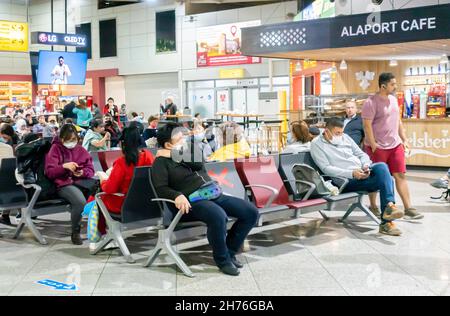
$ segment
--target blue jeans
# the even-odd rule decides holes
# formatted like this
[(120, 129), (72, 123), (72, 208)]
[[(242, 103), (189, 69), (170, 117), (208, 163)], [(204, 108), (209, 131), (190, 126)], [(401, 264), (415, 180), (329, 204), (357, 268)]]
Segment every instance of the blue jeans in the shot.
[(382, 223), (384, 224), (388, 221), (383, 220), (383, 216), (385, 209), (389, 203), (395, 203), (394, 185), (393, 180), (388, 167), (386, 163), (376, 163), (371, 166), (371, 174), (369, 178), (364, 180), (360, 180), (352, 179), (348, 184), (344, 190), (344, 193), (349, 192), (365, 191), (372, 192), (380, 191), (380, 202)]
[[(250, 231), (256, 224), (259, 212), (255, 206), (249, 202), (238, 198), (223, 195), (216, 199), (209, 201), (202, 201), (191, 203), (192, 207), (191, 211), (187, 214), (183, 215), (182, 222), (199, 221), (204, 222), (207, 226), (207, 238), (213, 250), (213, 256), (216, 263), (219, 268), (231, 263), (231, 258), (235, 256), (243, 244), (245, 239)], [(227, 228), (228, 216), (237, 219), (227, 234)], [(172, 212), (178, 211), (171, 207)]]

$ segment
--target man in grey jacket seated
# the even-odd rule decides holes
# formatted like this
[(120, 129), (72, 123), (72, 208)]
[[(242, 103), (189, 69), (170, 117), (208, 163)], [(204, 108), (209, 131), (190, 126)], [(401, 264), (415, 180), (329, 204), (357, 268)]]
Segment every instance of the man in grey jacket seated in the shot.
[(344, 123), (338, 118), (332, 118), (327, 123), (324, 133), (312, 141), (311, 146), (311, 154), (314, 161), (324, 174), (334, 177), (338, 177), (351, 179), (343, 192), (351, 192), (364, 191), (373, 192), (380, 191), (381, 217), (380, 233), (393, 236), (401, 236), (401, 231), (394, 225), (393, 221), (404, 217), (404, 212), (396, 207), (393, 181), (389, 171), (388, 166), (384, 163), (379, 163), (373, 164), (367, 154), (363, 152), (357, 144), (348, 135), (344, 134)]

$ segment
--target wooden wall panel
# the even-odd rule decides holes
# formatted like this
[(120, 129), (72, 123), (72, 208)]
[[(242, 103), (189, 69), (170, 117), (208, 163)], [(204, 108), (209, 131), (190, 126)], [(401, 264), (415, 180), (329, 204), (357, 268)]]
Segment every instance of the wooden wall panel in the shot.
[[(398, 90), (401, 91), (405, 90), (404, 84), (405, 80), (405, 74), (410, 67), (423, 67), (436, 66), (439, 64), (439, 60), (417, 60), (413, 61), (398, 61), (398, 67), (389, 67), (389, 61), (348, 61), (348, 70), (338, 70), (334, 83), (335, 85), (335, 94), (349, 94), (370, 93), (374, 93), (378, 91), (378, 78), (381, 73), (386, 72), (391, 72), (396, 76), (398, 85)], [(355, 74), (360, 71), (368, 71), (375, 72), (374, 80), (370, 82), (370, 86), (367, 90), (363, 90), (356, 79)]]

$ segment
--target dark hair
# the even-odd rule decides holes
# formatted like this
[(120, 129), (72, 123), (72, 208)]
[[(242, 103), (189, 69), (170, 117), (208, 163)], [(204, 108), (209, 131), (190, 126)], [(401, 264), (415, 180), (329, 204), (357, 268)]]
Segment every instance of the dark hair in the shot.
[(63, 56), (59, 56), (58, 58), (58, 62), (60, 59), (63, 59), (64, 61), (64, 57)]
[(197, 113), (193, 116), (197, 118), (199, 115), (200, 117), (200, 113)]
[(61, 128), (60, 130), (59, 137), (63, 142), (66, 141), (67, 141), (73, 138), (73, 136), (76, 136), (77, 140), (78, 141), (79, 141), (79, 137), (76, 129), (74, 125), (72, 124), (64, 124)]
[(23, 143), (30, 143), (38, 139), (40, 139), (40, 136), (36, 133), (30, 133), (26, 134), (23, 138)]
[(139, 158), (139, 149), (141, 145), (141, 136), (137, 127), (135, 126), (129, 126), (124, 129), (122, 133), (121, 140), (122, 153), (124, 154), (125, 160), (127, 165), (137, 165)]
[(65, 120), (65, 124), (74, 124), (74, 122), (72, 118), (68, 118)]
[(326, 123), (326, 128), (332, 130), (330, 129), (337, 128), (344, 128), (344, 123), (342, 119), (337, 117), (332, 117), (334, 118), (330, 118)]
[(317, 127), (313, 127), (315, 126), (309, 128), (309, 132), (313, 137), (315, 136), (319, 136), (320, 134), (321, 133), (319, 128)]
[(159, 117), (155, 116), (153, 116), (153, 115), (149, 117), (148, 120), (148, 121), (149, 126), (151, 122), (157, 120), (159, 120)]
[(300, 122), (297, 122), (291, 126), (293, 136), (297, 142), (306, 143), (310, 142), (313, 138), (311, 134), (307, 123), (303, 121), (298, 121)]
[(133, 112), (132, 111), (131, 116), (136, 117), (139, 115), (135, 112)]
[(90, 129), (93, 130), (95, 129), (93, 128), (97, 128), (104, 125), (103, 121), (98, 119), (94, 120), (93, 119), (90, 123)]
[(98, 107), (98, 104), (97, 103), (93, 103), (93, 107)]
[(395, 78), (394, 74), (390, 73), (382, 73), (379, 77), (379, 86), (381, 89), (382, 85), (387, 85), (392, 79), (396, 79)]
[(17, 135), (14, 131), (13, 127), (10, 125), (6, 123), (2, 123), (1, 125), (0, 123), (0, 134), (3, 134), (8, 136), (11, 137), (12, 141), (13, 145), (17, 144), (18, 140), (19, 140)]
[(86, 107), (86, 101), (82, 99), (83, 100), (79, 100), (79, 105), (84, 106), (82, 107)]
[(166, 143), (171, 141), (173, 134), (173, 132), (177, 129), (181, 128), (181, 125), (177, 123), (173, 122), (168, 122), (167, 124), (159, 128), (158, 127), (157, 136), (157, 140), (158, 146), (163, 149)]
[(107, 101), (108, 103), (111, 99), (114, 103), (114, 99), (111, 97), (109, 97)]

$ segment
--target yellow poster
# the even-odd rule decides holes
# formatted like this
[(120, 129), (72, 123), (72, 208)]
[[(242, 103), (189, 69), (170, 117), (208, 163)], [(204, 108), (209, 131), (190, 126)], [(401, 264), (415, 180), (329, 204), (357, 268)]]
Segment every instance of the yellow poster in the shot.
[(0, 21), (0, 51), (28, 52), (28, 47), (29, 43), (28, 36), (28, 24), (26, 23), (6, 21)]
[(244, 78), (245, 76), (245, 70), (242, 68), (238, 68), (240, 69), (220, 69), (219, 72), (219, 78), (223, 79), (238, 78)]

